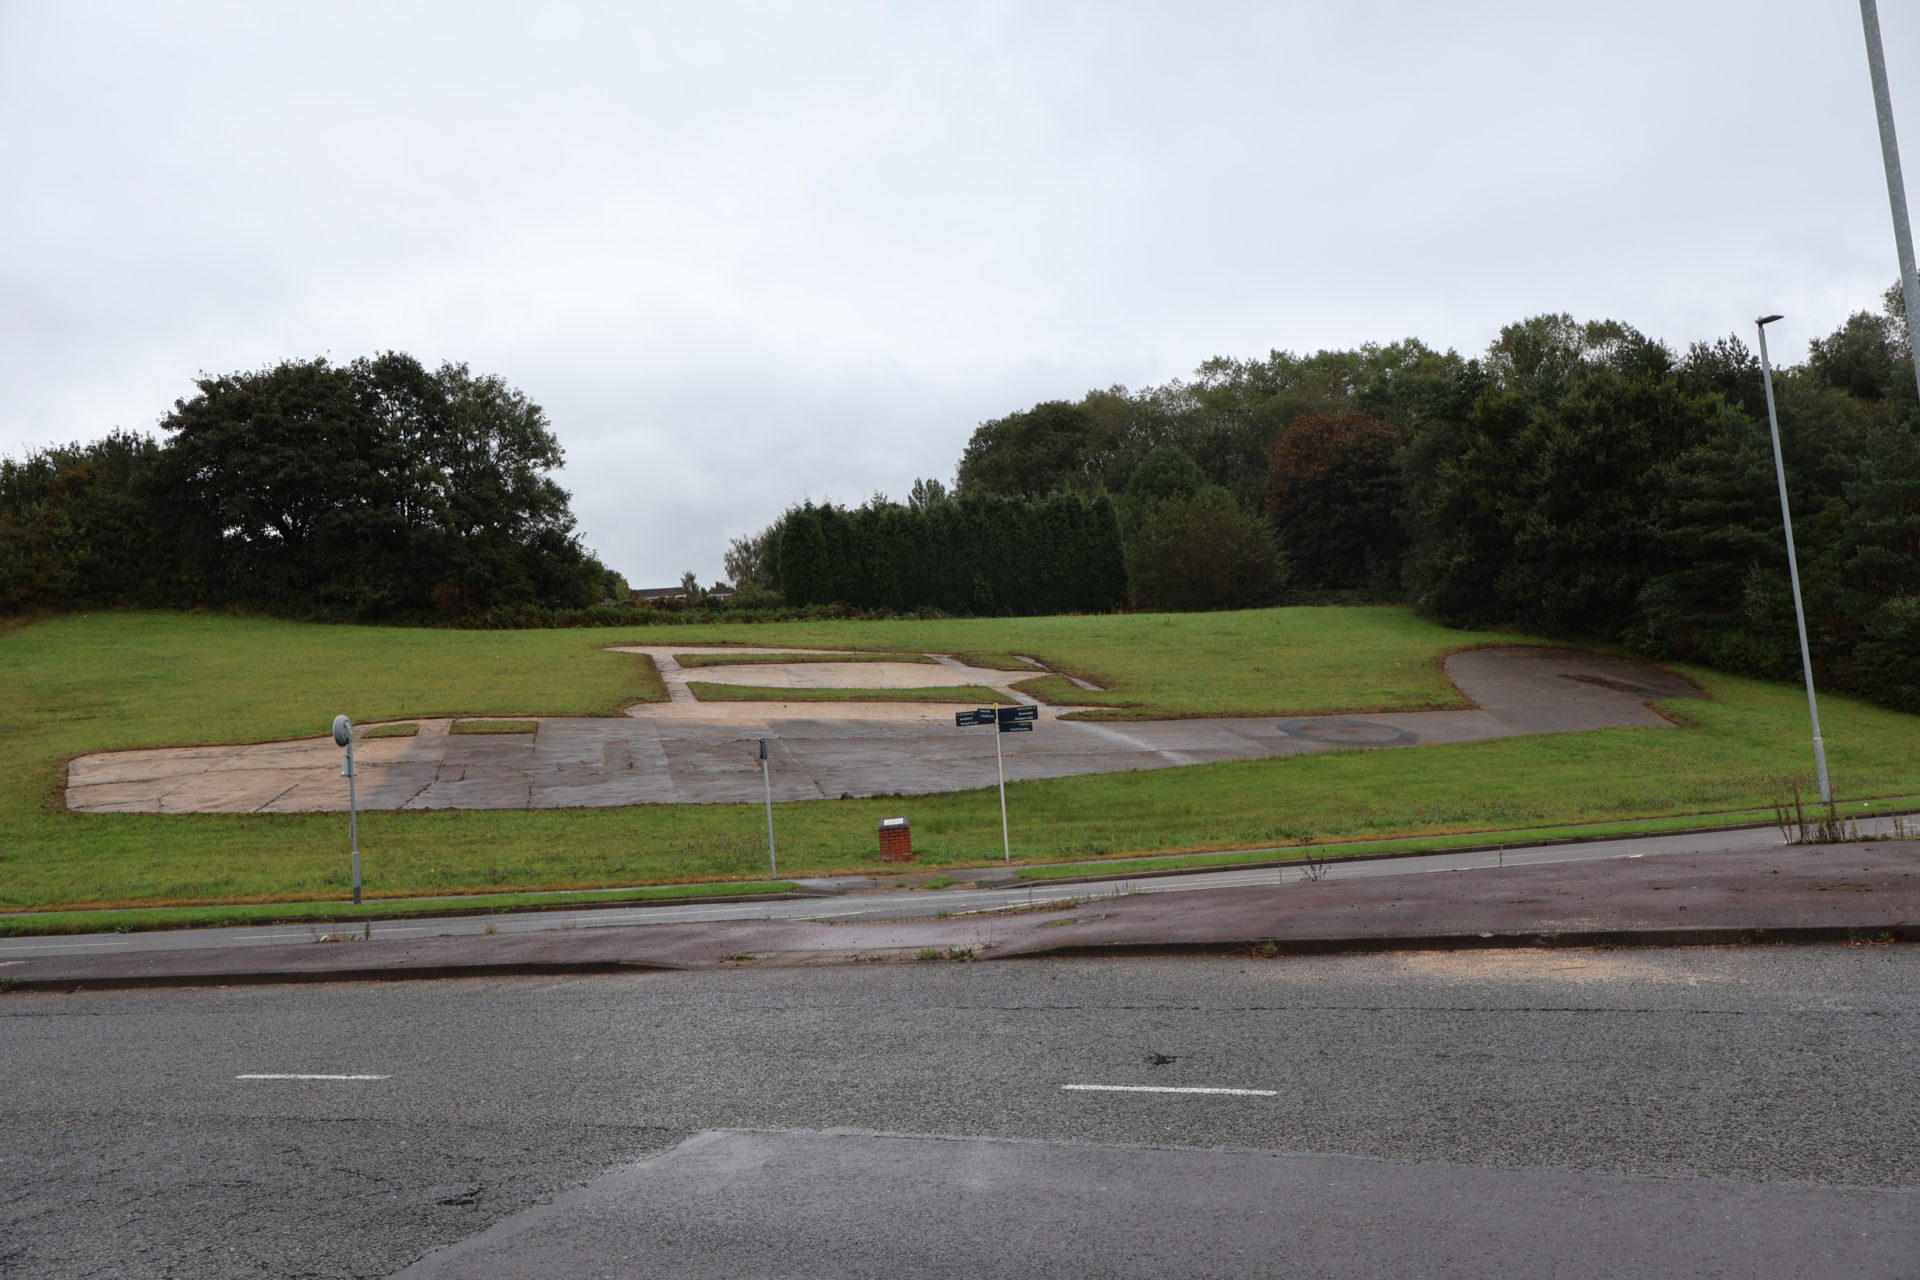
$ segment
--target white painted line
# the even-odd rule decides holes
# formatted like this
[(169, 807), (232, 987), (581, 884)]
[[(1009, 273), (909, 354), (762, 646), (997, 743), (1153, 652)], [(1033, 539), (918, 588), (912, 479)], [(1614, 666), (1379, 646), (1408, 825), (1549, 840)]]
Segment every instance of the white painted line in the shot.
[(1147, 1093), (1221, 1095), (1250, 1096), (1279, 1096), (1276, 1090), (1212, 1087), (1186, 1087), (1131, 1085), (1063, 1084), (1062, 1090), (1086, 1091), (1140, 1092)]
[(387, 1075), (361, 1074), (267, 1073), (238, 1074), (235, 1078), (241, 1080), (313, 1080), (358, 1081), (385, 1080), (391, 1077)]
[(21, 960), (8, 960), (6, 961), (0, 961), (0, 965), (14, 965), (27, 963), (27, 961)]

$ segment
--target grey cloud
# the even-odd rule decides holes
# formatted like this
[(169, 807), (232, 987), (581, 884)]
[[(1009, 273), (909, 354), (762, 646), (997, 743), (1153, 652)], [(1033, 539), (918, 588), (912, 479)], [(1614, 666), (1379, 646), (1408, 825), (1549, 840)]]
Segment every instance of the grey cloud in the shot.
[[(718, 574), (720, 547), (805, 495), (852, 500), (950, 470), (974, 424), (1037, 400), (1176, 376), (1205, 358), (1405, 338), (1478, 351), (1503, 324), (1547, 309), (1622, 318), (1674, 343), (1730, 332), (1761, 311), (1784, 311), (1783, 358), (1875, 299), (1895, 272), (1857, 16), (1852, 7), (1730, 0), (1573, 6), (1524, 3), (907, 4), (59, 4), (0, 7), (0, 152), (11, 194), (0, 213), (0, 452), (154, 422), (199, 372), (393, 347), (502, 374), (552, 411), (586, 540), (635, 581)], [(1920, 13), (1882, 6), (1896, 105), (1920, 146)]]

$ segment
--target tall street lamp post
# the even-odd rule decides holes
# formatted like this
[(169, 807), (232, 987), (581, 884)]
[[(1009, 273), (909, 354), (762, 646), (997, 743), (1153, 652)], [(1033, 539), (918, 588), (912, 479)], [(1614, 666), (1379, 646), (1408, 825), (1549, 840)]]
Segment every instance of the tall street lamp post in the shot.
[(1815, 692), (1785, 476), (1780, 434), (1777, 420), (1765, 331), (1767, 325), (1784, 317), (1776, 314), (1757, 318), (1765, 395), (1783, 522), (1802, 664), (1812, 730), (1812, 737), (1821, 803), (1831, 806), (1832, 797)]
[(1920, 389), (1920, 280), (1916, 279), (1915, 255), (1908, 214), (1875, 0), (1860, 0), (1872, 88), (1874, 96), (1898, 258), (1916, 385)]

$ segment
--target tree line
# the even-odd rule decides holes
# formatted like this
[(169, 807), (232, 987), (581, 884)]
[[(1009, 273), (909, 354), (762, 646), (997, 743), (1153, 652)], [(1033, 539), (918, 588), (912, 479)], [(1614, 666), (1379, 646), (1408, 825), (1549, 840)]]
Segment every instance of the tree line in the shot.
[(591, 605), (624, 587), (577, 539), (567, 495), (550, 477), (563, 458), (543, 411), (515, 388), (454, 363), (430, 371), (409, 355), (391, 352), (338, 365), (319, 358), (197, 380), (198, 395), (178, 401), (160, 424), (164, 438), (117, 430), (98, 442), (32, 450), (19, 459), (0, 458), (0, 612), (94, 604), (239, 605), (304, 616), (372, 619)]
[(1117, 527), (1110, 503), (1101, 496), (1063, 493), (1032, 500), (976, 495), (904, 505), (878, 501), (850, 511), (836, 506), (807, 504), (788, 513), (780, 529), (778, 550), (784, 596), (790, 605), (843, 604), (863, 609), (932, 610), (955, 614), (1108, 612), (1123, 602), (1126, 582)]
[[(1014, 511), (1071, 498), (1109, 513), (1125, 581), (1106, 573), (1110, 608), (1195, 609), (1338, 600), (1403, 601), (1447, 626), (1510, 626), (1773, 678), (1793, 676), (1798, 654), (1759, 360), (1737, 335), (1676, 350), (1623, 323), (1544, 314), (1507, 326), (1480, 356), (1438, 351), (1416, 340), (1254, 360), (1210, 359), (1191, 378), (1135, 390), (1115, 387), (1027, 408), (980, 425), (959, 459), (954, 488), (922, 480), (904, 505), (878, 496), (860, 508), (798, 507), (728, 549), (728, 572), (748, 590), (813, 603), (874, 603), (962, 612), (1047, 612), (1064, 607), (1047, 590), (958, 592), (942, 574), (887, 570), (921, 534), (913, 516), (946, 505), (993, 516), (1005, 539), (1035, 538), (1034, 546), (1002, 552), (1017, 581), (1061, 582), (1046, 573), (1048, 526)], [(1920, 713), (1920, 421), (1909, 338), (1895, 288), (1879, 312), (1863, 311), (1812, 344), (1803, 363), (1775, 371), (1777, 406), (1816, 670), (1824, 684)], [(815, 568), (817, 536), (787, 534), (837, 521), (865, 540), (867, 560), (841, 550), (831, 572)], [(940, 579), (938, 596), (915, 585)]]

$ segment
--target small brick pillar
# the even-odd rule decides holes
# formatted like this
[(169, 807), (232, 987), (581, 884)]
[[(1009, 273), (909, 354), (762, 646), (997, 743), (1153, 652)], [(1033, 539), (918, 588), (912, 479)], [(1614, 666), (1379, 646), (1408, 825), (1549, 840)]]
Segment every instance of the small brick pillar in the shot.
[(881, 819), (878, 825), (880, 856), (883, 861), (893, 863), (913, 861), (914, 857), (909, 819), (903, 817)]

